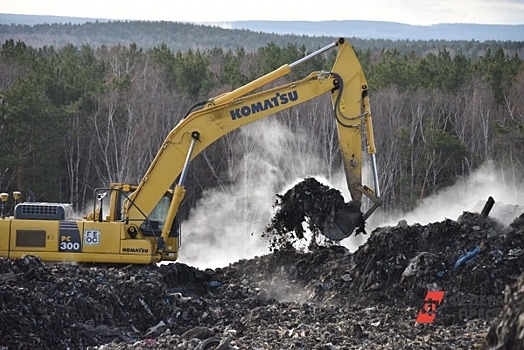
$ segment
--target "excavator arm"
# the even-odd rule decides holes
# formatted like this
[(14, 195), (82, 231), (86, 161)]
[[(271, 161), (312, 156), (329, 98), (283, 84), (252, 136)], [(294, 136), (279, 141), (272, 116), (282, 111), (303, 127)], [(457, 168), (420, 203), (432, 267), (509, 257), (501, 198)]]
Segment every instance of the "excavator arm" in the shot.
[[(167, 241), (169, 232), (185, 193), (185, 181), (190, 161), (214, 142), (226, 134), (245, 125), (328, 93), (332, 96), (340, 143), (348, 185), (352, 198), (359, 210), (358, 219), (350, 218), (351, 224), (344, 224), (350, 214), (332, 218), (330, 226), (335, 233), (331, 238), (336, 239), (350, 235), (356, 226), (355, 220), (365, 220), (380, 203), (378, 189), (374, 192), (361, 184), (363, 133), (367, 134), (367, 151), (372, 155), (373, 170), (376, 190), (378, 186), (376, 166), (374, 159), (375, 149), (367, 89), (367, 84), (359, 61), (349, 43), (343, 38), (291, 64), (287, 64), (235, 90), (208, 100), (201, 109), (191, 113), (181, 121), (171, 130), (137, 188), (124, 205), (124, 221), (140, 226), (178, 177), (178, 182), (174, 189), (172, 199), (159, 242), (160, 251), (170, 251), (173, 247), (163, 247), (163, 242)], [(336, 61), (331, 71), (321, 71), (313, 72), (303, 79), (259, 92), (254, 91), (288, 74), (298, 65), (307, 60), (332, 48), (338, 48)], [(363, 215), (359, 212), (361, 200), (363, 194), (371, 198), (375, 204), (374, 208)], [(340, 230), (340, 225), (347, 227)]]
[[(339, 81), (337, 90), (332, 93), (332, 98), (334, 113), (337, 123), (337, 129), (348, 188), (353, 201), (344, 209), (338, 208), (324, 224), (323, 234), (329, 238), (336, 241), (349, 237), (356, 227), (358, 232), (364, 232), (364, 222), (381, 204), (376, 157), (376, 151), (368, 92), (368, 86), (363, 70), (350, 45), (346, 44), (339, 47), (339, 52), (330, 74)], [(363, 141), (365, 141), (371, 164), (375, 191), (362, 184), (362, 157)], [(363, 194), (374, 204), (364, 213), (360, 213)], [(348, 57), (352, 61), (349, 64)], [(364, 133), (367, 136), (363, 139)]]

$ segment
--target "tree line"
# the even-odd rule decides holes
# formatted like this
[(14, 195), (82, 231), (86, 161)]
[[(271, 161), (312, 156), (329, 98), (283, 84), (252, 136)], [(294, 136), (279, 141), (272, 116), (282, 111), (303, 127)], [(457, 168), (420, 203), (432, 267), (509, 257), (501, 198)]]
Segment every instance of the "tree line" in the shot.
[[(298, 60), (311, 51), (302, 45), (269, 43), (255, 50), (214, 48), (174, 51), (165, 43), (145, 50), (136, 44), (108, 46), (76, 45), (33, 47), (21, 41), (7, 40), (2, 46), (0, 53), (0, 190), (7, 192), (19, 190), (39, 201), (71, 202), (80, 213), (90, 208), (93, 190), (113, 182), (138, 183), (167, 134), (196, 103), (238, 87), (284, 64)], [(496, 46), (486, 48), (482, 56), (470, 59), (469, 54), (444, 49), (421, 55), (386, 48), (357, 50), (369, 83), (385, 210), (410, 210), (423, 199), (476, 170), (486, 161), (493, 161), (511, 175), (521, 189), (524, 170), (524, 66), (520, 57)], [(331, 175), (342, 169), (329, 98), (320, 98), (284, 112), (278, 118), (279, 123), (296, 136), (282, 141), (270, 159), (280, 186), (293, 177), (309, 172)], [(185, 212), (196, 203), (206, 189), (221, 187), (250, 176), (249, 171), (241, 172), (246, 163), (245, 154), (254, 151), (254, 136), (238, 130), (221, 139), (195, 159), (188, 179)], [(331, 52), (300, 65), (286, 80), (296, 80), (315, 70), (330, 69), (335, 53)], [(298, 165), (296, 159), (319, 159), (312, 165)]]
[[(133, 43), (146, 50), (164, 43), (171, 51), (204, 50), (211, 50), (216, 47), (235, 50), (241, 48), (248, 52), (256, 51), (261, 47), (270, 43), (274, 43), (279, 46), (285, 46), (290, 43), (305, 47), (310, 51), (315, 50), (335, 41), (339, 37), (286, 34), (279, 34), (242, 29), (226, 29), (218, 26), (162, 21), (97, 21), (79, 24), (71, 23), (48, 23), (31, 25), (9, 24), (0, 24), (0, 43), (10, 39), (19, 40), (35, 48), (50, 46), (57, 48), (72, 44), (76, 46), (87, 44), (95, 47), (120, 45), (127, 46)], [(364, 51), (368, 49), (373, 51), (385, 49), (390, 50), (395, 49), (403, 54), (412, 53), (423, 55), (445, 49), (454, 54), (460, 51), (465, 57), (473, 59), (484, 55), (487, 49), (495, 50), (500, 48), (510, 55), (519, 54), (521, 58), (524, 54), (524, 41), (490, 40), (452, 40), (364, 39), (352, 36), (352, 28), (340, 24), (340, 33), (349, 38), (357, 49)]]

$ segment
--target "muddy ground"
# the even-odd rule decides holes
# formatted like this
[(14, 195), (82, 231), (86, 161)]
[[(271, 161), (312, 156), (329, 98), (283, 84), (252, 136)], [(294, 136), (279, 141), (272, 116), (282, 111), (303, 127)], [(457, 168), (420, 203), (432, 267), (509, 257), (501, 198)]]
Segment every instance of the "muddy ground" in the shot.
[[(312, 203), (320, 209), (324, 190), (313, 181), (301, 184), (299, 206), (292, 208), (295, 214), (280, 217), (277, 230), (273, 219), (266, 234), (273, 249), (271, 254), (237, 262), (224, 268), (203, 271), (180, 263), (152, 266), (125, 266), (111, 267), (91, 265), (47, 264), (35, 256), (12, 260), (0, 258), (0, 349), (370, 349), (524, 349), (524, 214), (516, 217), (511, 225), (505, 226), (492, 218), (465, 211), (459, 218), (425, 225), (400, 223), (396, 226), (379, 228), (369, 234), (366, 243), (353, 253), (338, 244), (310, 242), (309, 249), (297, 249), (287, 242), (298, 240), (295, 221), (288, 225), (284, 220), (306, 220), (301, 211)], [(458, 258), (483, 242), (483, 249), (471, 260), (455, 267)], [(279, 206), (293, 206), (281, 196)]]

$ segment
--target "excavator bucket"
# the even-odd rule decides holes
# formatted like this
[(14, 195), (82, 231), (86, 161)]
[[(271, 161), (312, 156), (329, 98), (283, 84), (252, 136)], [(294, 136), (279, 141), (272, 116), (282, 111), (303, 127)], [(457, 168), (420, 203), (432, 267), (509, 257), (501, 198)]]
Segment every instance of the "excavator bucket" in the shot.
[(322, 184), (314, 178), (309, 177), (298, 183), (282, 195), (277, 195), (277, 209), (266, 229), (269, 237), (276, 237), (277, 246), (281, 241), (285, 241), (286, 234), (291, 233), (291, 236), (300, 239), (304, 239), (303, 224), (307, 223), (311, 232), (315, 234), (321, 234), (331, 241), (340, 241), (354, 234), (365, 233), (364, 229), (365, 221), (378, 205), (379, 201), (365, 213), (361, 213), (361, 200), (352, 200), (346, 203), (340, 191)]
[(357, 234), (364, 232), (364, 227), (365, 221), (363, 215), (358, 208), (351, 205), (344, 208), (333, 208), (330, 214), (326, 219), (321, 229), (322, 234), (332, 241), (340, 241), (352, 235), (355, 230)]

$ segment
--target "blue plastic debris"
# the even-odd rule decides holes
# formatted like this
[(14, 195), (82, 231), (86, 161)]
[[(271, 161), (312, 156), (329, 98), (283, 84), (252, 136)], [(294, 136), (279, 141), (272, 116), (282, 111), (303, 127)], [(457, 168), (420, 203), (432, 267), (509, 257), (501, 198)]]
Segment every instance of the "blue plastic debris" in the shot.
[(223, 282), (219, 281), (211, 281), (210, 283), (209, 281), (208, 287), (212, 289), (220, 288), (223, 284)]
[(463, 264), (472, 259), (479, 254), (481, 250), (480, 246), (476, 246), (474, 249), (459, 257), (455, 263), (453, 270), (456, 270), (462, 266)]

